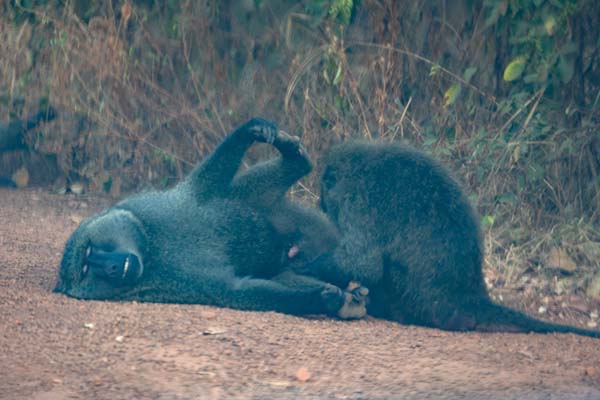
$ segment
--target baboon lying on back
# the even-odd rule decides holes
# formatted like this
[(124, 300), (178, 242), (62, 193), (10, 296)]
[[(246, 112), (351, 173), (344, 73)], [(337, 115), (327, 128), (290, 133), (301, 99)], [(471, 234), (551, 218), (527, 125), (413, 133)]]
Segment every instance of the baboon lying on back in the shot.
[[(483, 239), (477, 217), (460, 187), (443, 167), (428, 156), (397, 144), (345, 143), (332, 149), (325, 158), (321, 186), (321, 207), (340, 233), (339, 243), (333, 251), (324, 253), (314, 261), (307, 260), (307, 268), (301, 270), (342, 287), (353, 279), (370, 289), (368, 314), (405, 323), (429, 326), (449, 330), (568, 332), (600, 338), (600, 332), (538, 321), (521, 313), (493, 303), (487, 293), (482, 273), (483, 251)], [(329, 222), (322, 220), (324, 227)]]
[[(105, 211), (82, 222), (66, 244), (55, 291), (80, 299), (106, 299), (207, 304), (252, 310), (271, 310), (294, 314), (310, 314), (325, 313), (351, 318), (364, 316), (364, 299), (311, 277), (299, 276), (288, 270), (282, 270), (291, 238), (309, 228), (298, 216), (312, 213), (287, 201), (284, 195), (288, 188), (312, 168), (298, 140), (279, 132), (273, 124), (263, 120), (253, 119), (227, 136), (217, 149), (174, 188), (161, 192), (148, 192), (126, 199)], [(282, 156), (255, 166), (236, 176), (244, 153), (255, 141), (272, 143)], [(289, 223), (282, 223), (283, 214), (295, 220), (297, 233), (285, 230)], [(319, 243), (309, 243), (307, 247), (319, 249)], [(280, 233), (276, 229), (276, 225), (282, 226)]]

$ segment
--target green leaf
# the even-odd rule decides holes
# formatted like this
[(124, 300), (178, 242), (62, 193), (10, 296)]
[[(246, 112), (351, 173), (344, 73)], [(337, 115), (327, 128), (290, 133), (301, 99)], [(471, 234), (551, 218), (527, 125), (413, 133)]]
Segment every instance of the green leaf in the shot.
[(338, 85), (342, 78), (342, 68), (341, 63), (339, 63), (337, 68), (335, 76), (333, 81), (333, 85)]
[(545, 30), (548, 35), (552, 36), (556, 28), (557, 21), (553, 15), (550, 15), (545, 18), (544, 22), (544, 26)]
[(561, 81), (565, 84), (569, 82), (572, 78), (574, 74), (574, 59), (568, 59), (567, 57), (561, 56), (559, 60), (558, 66), (557, 66)]
[(494, 217), (490, 215), (485, 215), (482, 219), (481, 224), (484, 228), (491, 227), (493, 226), (494, 222)]
[(327, 69), (328, 68), (324, 68), (323, 71), (323, 77), (325, 81), (326, 81), (328, 85), (329, 84), (331, 83)]
[(447, 90), (444, 95), (444, 107), (447, 107), (455, 103), (456, 100), (460, 94), (462, 89), (461, 86), (457, 83), (453, 83)]
[(433, 64), (431, 67), (429, 75), (431, 77), (435, 76), (440, 70), (441, 66), (437, 64)]
[(525, 66), (527, 60), (525, 56), (519, 56), (510, 62), (505, 69), (503, 75), (503, 79), (508, 82), (514, 81), (519, 78), (522, 74), (524, 70)]
[(463, 74), (463, 77), (465, 81), (470, 82), (471, 79), (475, 73), (476, 73), (477, 69), (476, 67), (468, 67)]

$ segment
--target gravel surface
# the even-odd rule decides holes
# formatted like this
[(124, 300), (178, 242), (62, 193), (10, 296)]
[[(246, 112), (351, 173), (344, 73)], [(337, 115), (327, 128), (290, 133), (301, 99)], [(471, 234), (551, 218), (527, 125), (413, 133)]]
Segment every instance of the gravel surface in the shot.
[(197, 305), (177, 305), (80, 301), (51, 293), (65, 240), (83, 218), (110, 204), (108, 200), (53, 195), (34, 189), (16, 191), (0, 188), (0, 399), (207, 399), (251, 398), (280, 399), (308, 398), (329, 399), (600, 399), (600, 340), (570, 335), (452, 333), (371, 319), (349, 322), (320, 318), (301, 318), (270, 312), (248, 312)]

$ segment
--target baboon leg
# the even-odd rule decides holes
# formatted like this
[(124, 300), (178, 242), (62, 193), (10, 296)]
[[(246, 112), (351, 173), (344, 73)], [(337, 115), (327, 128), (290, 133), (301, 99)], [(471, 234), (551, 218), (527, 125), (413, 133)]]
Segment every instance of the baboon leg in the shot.
[(381, 247), (374, 244), (370, 237), (360, 230), (350, 226), (339, 229), (343, 234), (334, 250), (322, 254), (313, 261), (303, 266), (294, 266), (294, 271), (301, 274), (308, 274), (344, 288), (350, 281), (356, 281), (369, 288), (378, 285), (384, 274), (384, 262)]
[(298, 137), (294, 137), (279, 131), (272, 145), (280, 152), (281, 156), (271, 160), (257, 164), (246, 171), (236, 176), (232, 184), (232, 192), (233, 196), (247, 200), (251, 203), (265, 207), (269, 207), (284, 197), (288, 189), (301, 178), (311, 171), (312, 165), (310, 160)]
[(187, 179), (188, 184), (191, 184), (192, 188), (199, 200), (204, 200), (217, 197), (224, 197), (229, 193), (232, 180), (238, 170), (245, 152), (255, 141), (260, 142), (273, 143), (277, 136), (277, 127), (272, 123), (263, 119), (254, 118), (236, 129), (226, 137), (212, 153), (198, 166), (191, 172)]

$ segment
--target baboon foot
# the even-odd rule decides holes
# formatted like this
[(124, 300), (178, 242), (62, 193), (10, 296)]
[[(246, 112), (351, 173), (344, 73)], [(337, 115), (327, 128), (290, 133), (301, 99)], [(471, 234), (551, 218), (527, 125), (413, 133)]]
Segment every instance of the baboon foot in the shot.
[(278, 131), (275, 141), (274, 145), (278, 150), (284, 154), (289, 155), (298, 155), (304, 157), (308, 157), (308, 154), (301, 142), (301, 140), (298, 136), (294, 136), (282, 131)]

